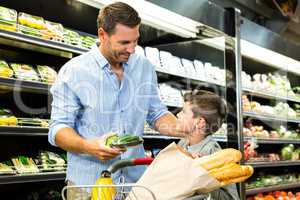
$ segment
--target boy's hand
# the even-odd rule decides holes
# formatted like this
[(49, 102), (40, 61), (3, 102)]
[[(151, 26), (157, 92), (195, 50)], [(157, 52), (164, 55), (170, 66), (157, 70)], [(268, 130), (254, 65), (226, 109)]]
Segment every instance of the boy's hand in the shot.
[(194, 159), (195, 159), (203, 156), (202, 155), (202, 154), (198, 152), (195, 152), (191, 153), (191, 154)]

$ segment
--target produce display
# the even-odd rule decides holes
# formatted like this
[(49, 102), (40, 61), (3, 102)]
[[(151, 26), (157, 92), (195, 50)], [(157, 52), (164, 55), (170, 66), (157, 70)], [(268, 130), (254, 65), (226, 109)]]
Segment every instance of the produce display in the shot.
[(42, 65), (37, 65), (37, 70), (40, 75), (41, 79), (41, 81), (49, 84), (53, 84), (55, 81), (57, 77), (57, 72), (48, 66)]
[(299, 113), (298, 113), (286, 103), (280, 102), (273, 107), (271, 106), (266, 105), (262, 105), (259, 103), (255, 101), (250, 101), (246, 95), (243, 95), (242, 97), (243, 107), (243, 111), (247, 112), (251, 112), (259, 114), (267, 115), (272, 116), (277, 116), (285, 118), (287, 117), (290, 119), (296, 119), (299, 117)]
[(246, 188), (248, 189), (266, 187), (278, 185), (296, 183), (300, 181), (300, 179), (299, 174), (293, 173), (289, 173), (282, 175), (271, 175), (262, 173), (256, 176), (251, 177), (246, 183)]
[(64, 42), (67, 44), (77, 46), (81, 45), (80, 35), (76, 32), (69, 29), (64, 28), (63, 34), (64, 36)]
[(291, 192), (281, 191), (273, 191), (275, 192), (270, 192), (264, 195), (265, 194), (260, 193), (252, 197), (247, 197), (247, 200), (300, 200), (300, 192), (298, 192), (295, 194)]
[(41, 167), (38, 169), (41, 171), (61, 171), (65, 170), (66, 166), (66, 161), (60, 156), (59, 155), (52, 152), (46, 151), (40, 151), (37, 159), (35, 159), (36, 164)]
[(0, 163), (0, 175), (13, 174), (15, 174), (15, 172), (12, 167), (4, 163)]
[(88, 49), (93, 45), (96, 44), (97, 39), (95, 37), (87, 36), (80, 36), (81, 42), (81, 46)]
[(46, 20), (45, 23), (46, 28), (39, 31), (41, 32), (42, 38), (50, 40), (60, 41), (62, 42), (64, 38), (64, 29), (62, 25), (58, 23), (56, 23), (49, 21)]
[(45, 119), (33, 118), (18, 118), (18, 126), (35, 126), (47, 128), (49, 127), (49, 120)]
[(9, 109), (6, 109), (0, 108), (0, 126), (16, 126), (18, 124), (18, 120), (12, 113)]
[(0, 29), (1, 29), (9, 31), (16, 31), (17, 25), (17, 11), (15, 11), (15, 10), (0, 6)]
[(11, 160), (17, 172), (21, 174), (26, 173), (38, 173), (39, 171), (38, 167), (37, 167), (32, 158), (27, 157), (23, 156), (19, 156), (15, 158), (12, 158)]
[(10, 159), (1, 163), (0, 164), (0, 175), (3, 174), (3, 175), (8, 174), (22, 174), (35, 173), (51, 171), (64, 171), (66, 168), (66, 154), (59, 155), (55, 153), (48, 151), (40, 151), (37, 157), (35, 158), (24, 156), (18, 156)]
[(107, 146), (122, 148), (126, 148), (133, 147), (139, 145), (143, 143), (143, 139), (140, 137), (135, 135), (127, 134), (120, 136), (116, 135), (118, 134), (114, 134), (112, 135), (106, 139), (106, 142), (105, 142)]
[(279, 129), (269, 131), (264, 129), (264, 127), (260, 125), (261, 126), (254, 125), (250, 119), (248, 119), (245, 123), (245, 127), (243, 127), (243, 132), (244, 136), (249, 137), (254, 137), (268, 139), (268, 138), (273, 139), (279, 139), (277, 138), (286, 139), (300, 139), (300, 132), (299, 128), (295, 130), (288, 130), (285, 126), (281, 125), (277, 128)]
[(281, 75), (277, 73), (273, 74), (269, 73), (270, 74), (256, 74), (252, 77), (245, 72), (242, 72), (242, 77), (243, 87), (266, 93), (274, 94), (274, 95), (286, 97), (286, 96), (293, 97), (300, 97), (296, 95), (291, 86), (290, 82), (286, 76)]
[(16, 77), (17, 78), (22, 80), (33, 81), (39, 81), (39, 78), (37, 73), (33, 68), (32, 66), (25, 64), (11, 63), (10, 65), (13, 70)]
[(11, 69), (10, 68), (8, 64), (3, 60), (0, 60), (0, 77), (4, 77), (9, 78), (13, 76), (13, 70)]

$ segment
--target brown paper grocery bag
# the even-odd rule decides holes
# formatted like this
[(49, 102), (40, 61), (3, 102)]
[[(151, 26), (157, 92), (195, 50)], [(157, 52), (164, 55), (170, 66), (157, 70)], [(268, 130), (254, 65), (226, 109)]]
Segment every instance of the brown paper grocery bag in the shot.
[[(139, 180), (137, 184), (145, 187), (152, 191), (155, 196), (156, 200), (181, 200), (188, 197), (192, 196), (196, 191), (208, 192), (220, 187), (219, 182), (208, 174), (207, 171), (199, 166), (199, 160), (191, 158), (188, 153), (181, 150), (174, 142), (160, 152)], [(132, 190), (126, 200), (152, 200), (153, 198), (149, 192), (144, 189), (133, 187)]]

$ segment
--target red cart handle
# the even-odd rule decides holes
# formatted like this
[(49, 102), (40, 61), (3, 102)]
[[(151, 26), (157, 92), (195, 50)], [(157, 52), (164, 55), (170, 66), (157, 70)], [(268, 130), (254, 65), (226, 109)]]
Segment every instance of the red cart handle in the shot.
[(137, 158), (133, 159), (133, 164), (136, 165), (150, 165), (154, 159), (155, 158), (151, 158), (147, 157), (148, 158)]
[(108, 172), (113, 173), (122, 168), (130, 166), (143, 165), (150, 165), (154, 159), (155, 158), (135, 158), (133, 159), (127, 159), (119, 160), (115, 162), (111, 165), (109, 167), (107, 170)]

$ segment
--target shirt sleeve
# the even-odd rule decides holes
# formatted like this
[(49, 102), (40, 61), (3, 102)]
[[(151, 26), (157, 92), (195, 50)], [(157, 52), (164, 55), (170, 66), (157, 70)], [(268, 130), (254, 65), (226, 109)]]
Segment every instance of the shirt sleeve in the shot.
[(72, 76), (71, 72), (63, 68), (59, 73), (58, 78), (54, 85), (52, 87), (50, 91), (52, 95), (53, 99), (52, 103), (51, 118), (48, 136), (48, 140), (51, 145), (57, 146), (55, 143), (55, 138), (56, 134), (59, 130), (59, 129), (67, 127), (74, 128), (75, 120), (77, 116), (78, 112), (81, 107), (80, 102), (74, 91), (72, 89), (70, 85), (74, 76)]
[(150, 92), (149, 99), (150, 97), (149, 104), (149, 108), (146, 120), (149, 125), (153, 128), (156, 121), (158, 119), (162, 116), (168, 113), (169, 113), (166, 106), (161, 102), (158, 91), (157, 75), (153, 66), (152, 75), (152, 81), (150, 85)]

